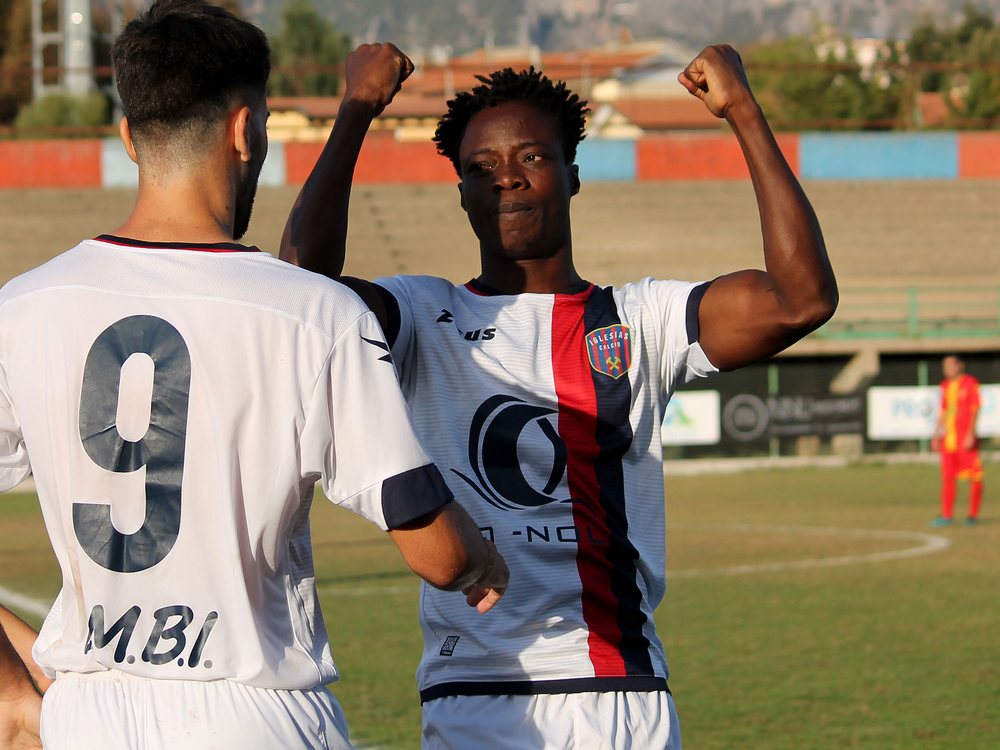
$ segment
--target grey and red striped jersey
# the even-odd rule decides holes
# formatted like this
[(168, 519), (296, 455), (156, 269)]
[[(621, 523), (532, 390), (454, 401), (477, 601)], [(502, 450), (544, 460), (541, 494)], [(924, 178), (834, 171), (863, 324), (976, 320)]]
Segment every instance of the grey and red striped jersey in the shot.
[(417, 676), (422, 700), (461, 694), (503, 694), (664, 689), (668, 673), (663, 647), (655, 632), (653, 613), (665, 593), (665, 518), (660, 427), (666, 403), (676, 385), (716, 371), (698, 344), (698, 305), (707, 285), (648, 279), (613, 289), (583, 284), (576, 293), (496, 295), (472, 283), (457, 286), (441, 278), (405, 275), (376, 282), (392, 296), (387, 334), (419, 435), (457, 497), (504, 556), (511, 570), (510, 586), (498, 607), (482, 617), (460, 600), (424, 585), (420, 609), (425, 648)]
[(114, 669), (149, 678), (180, 680), (228, 680), (275, 689), (311, 688), (337, 678), (317, 600), (308, 515), (317, 480), (331, 500), (385, 529), (402, 525), (452, 499), (417, 439), (378, 322), (354, 294), (342, 286), (241, 245), (154, 243), (104, 236), (88, 241), (8, 283), (0, 293), (0, 490), (10, 489), (32, 471), (44, 519), (62, 575), (61, 590), (35, 644), (34, 658), (49, 674)]

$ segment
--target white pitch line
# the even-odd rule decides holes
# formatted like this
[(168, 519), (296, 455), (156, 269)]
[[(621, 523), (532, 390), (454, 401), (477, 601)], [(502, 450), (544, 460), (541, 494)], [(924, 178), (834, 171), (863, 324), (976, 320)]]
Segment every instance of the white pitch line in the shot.
[(709, 569), (668, 570), (668, 579), (691, 578), (724, 575), (741, 575), (765, 572), (776, 572), (836, 567), (904, 559), (940, 552), (950, 546), (950, 540), (941, 536), (916, 532), (828, 527), (816, 527), (777, 525), (733, 524), (716, 524), (710, 525), (686, 524), (681, 527), (728, 530), (742, 532), (773, 532), (805, 535), (846, 536), (872, 539), (916, 541), (919, 545), (898, 550), (848, 555), (824, 558), (812, 558), (782, 562), (751, 564)]
[(51, 607), (51, 603), (47, 603), (43, 600), (33, 598), (0, 586), (0, 603), (9, 608), (16, 609), (43, 618), (47, 616)]
[(418, 583), (408, 586), (391, 585), (382, 587), (376, 586), (364, 586), (352, 587), (340, 584), (328, 584), (317, 587), (317, 592), (339, 596), (354, 596), (358, 597), (418, 593), (419, 589)]
[[(850, 528), (752, 524), (673, 524), (672, 528), (693, 528), (750, 533), (757, 532), (820, 536), (844, 536), (858, 538), (918, 542), (918, 545), (898, 550), (768, 563), (748, 564), (707, 569), (667, 570), (667, 579), (677, 579), (814, 569), (883, 562), (910, 558), (939, 552), (950, 546), (950, 540), (941, 536), (917, 532)], [(329, 584), (317, 587), (319, 592), (341, 597), (359, 597), (411, 593), (415, 587), (395, 585), (382, 587), (369, 585), (354, 587), (341, 584)]]
[[(768, 563), (748, 564), (718, 568), (677, 570), (668, 568), (667, 579), (679, 579), (827, 568), (905, 559), (939, 552), (950, 546), (950, 540), (941, 536), (916, 532), (847, 528), (744, 524), (673, 524), (672, 528), (693, 528), (750, 533), (757, 532), (784, 533), (821, 536), (846, 536), (860, 538), (920, 542), (916, 546), (889, 551)], [(327, 584), (316, 587), (318, 592), (339, 597), (360, 597), (394, 595), (416, 593), (416, 585), (352, 586), (341, 584)], [(0, 604), (44, 618), (52, 605), (42, 600), (32, 598), (0, 586)]]

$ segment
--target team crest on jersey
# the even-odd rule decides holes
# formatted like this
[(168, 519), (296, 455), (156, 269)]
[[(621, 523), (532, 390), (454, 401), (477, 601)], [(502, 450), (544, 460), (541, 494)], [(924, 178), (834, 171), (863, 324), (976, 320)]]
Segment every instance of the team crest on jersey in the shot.
[(591, 367), (596, 371), (615, 379), (619, 378), (627, 372), (631, 364), (631, 330), (629, 326), (621, 324), (615, 324), (589, 332), (586, 336), (586, 347)]

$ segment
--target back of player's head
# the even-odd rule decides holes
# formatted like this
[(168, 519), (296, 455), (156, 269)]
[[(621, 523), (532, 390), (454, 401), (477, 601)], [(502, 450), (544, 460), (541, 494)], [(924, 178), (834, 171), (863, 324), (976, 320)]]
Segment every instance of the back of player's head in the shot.
[(136, 139), (169, 137), (173, 134), (194, 131), (222, 120), (234, 105), (263, 95), (270, 68), (269, 48), (264, 33), (254, 25), (205, 0), (158, 0), (128, 24), (115, 42), (112, 55), (117, 85), (124, 113)]
[(433, 139), (439, 152), (452, 162), (457, 172), (461, 174), (459, 154), (461, 142), (470, 121), (480, 112), (487, 108), (513, 102), (531, 105), (554, 119), (561, 143), (566, 164), (575, 162), (577, 146), (584, 139), (585, 117), (589, 111), (584, 101), (566, 87), (565, 81), (554, 82), (532, 67), (518, 72), (508, 68), (491, 73), (488, 77), (476, 76), (481, 83), (470, 91), (460, 93), (447, 103), (448, 110), (439, 122)]

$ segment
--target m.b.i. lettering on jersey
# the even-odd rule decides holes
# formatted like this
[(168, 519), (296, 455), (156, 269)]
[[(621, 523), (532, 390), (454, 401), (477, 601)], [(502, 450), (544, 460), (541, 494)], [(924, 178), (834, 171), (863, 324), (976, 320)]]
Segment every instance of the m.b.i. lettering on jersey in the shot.
[[(104, 606), (98, 604), (92, 608), (88, 623), (88, 634), (83, 653), (89, 653), (93, 648), (102, 649), (116, 641), (113, 658), (116, 664), (136, 662), (136, 650), (144, 643), (138, 653), (142, 661), (156, 666), (175, 662), (179, 666), (212, 668), (212, 661), (204, 658), (207, 643), (220, 615), (212, 610), (198, 623), (192, 609), (184, 605), (172, 605), (159, 608), (152, 613), (152, 623), (143, 615), (141, 607), (135, 604), (108, 627)], [(144, 638), (142, 632), (149, 632)], [(141, 634), (136, 637), (137, 629)]]

